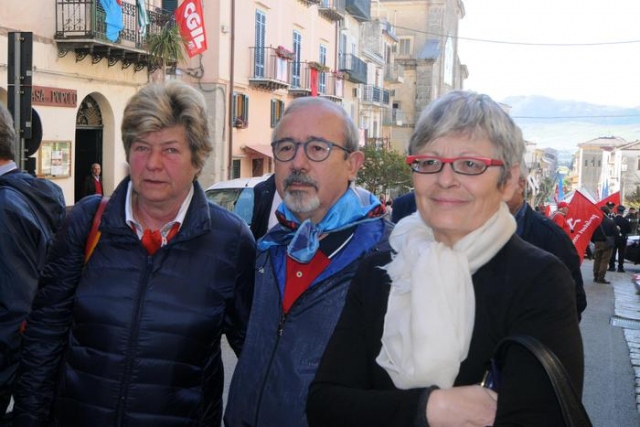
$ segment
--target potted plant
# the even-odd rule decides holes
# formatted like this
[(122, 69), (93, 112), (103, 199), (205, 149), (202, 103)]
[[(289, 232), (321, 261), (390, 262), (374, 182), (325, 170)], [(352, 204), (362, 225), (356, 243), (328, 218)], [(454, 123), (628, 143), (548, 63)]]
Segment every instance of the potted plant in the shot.
[(327, 72), (331, 69), (329, 67), (320, 63), (315, 61), (312, 61), (307, 63), (309, 67), (309, 68), (314, 69), (320, 72)]
[(294, 52), (289, 50), (281, 45), (279, 45), (275, 50), (276, 55), (281, 58), (288, 60), (294, 60), (295, 58), (295, 54)]
[(184, 48), (184, 40), (177, 25), (172, 22), (167, 22), (158, 33), (150, 34), (147, 39), (147, 48), (150, 56), (149, 60), (150, 64), (161, 69), (165, 78), (167, 73), (166, 67), (169, 66), (175, 69), (178, 63), (185, 62), (186, 58)]

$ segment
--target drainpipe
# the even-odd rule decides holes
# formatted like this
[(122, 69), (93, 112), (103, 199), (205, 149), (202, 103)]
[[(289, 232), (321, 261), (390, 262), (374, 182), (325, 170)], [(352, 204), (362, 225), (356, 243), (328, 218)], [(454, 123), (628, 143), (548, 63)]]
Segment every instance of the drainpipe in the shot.
[(231, 179), (233, 170), (232, 165), (233, 139), (233, 131), (234, 127), (233, 118), (234, 77), (235, 42), (235, 0), (231, 0), (231, 12), (230, 35), (230, 62), (229, 71), (230, 75), (229, 82), (229, 109), (228, 118), (229, 140), (227, 165), (228, 169), (228, 179)]

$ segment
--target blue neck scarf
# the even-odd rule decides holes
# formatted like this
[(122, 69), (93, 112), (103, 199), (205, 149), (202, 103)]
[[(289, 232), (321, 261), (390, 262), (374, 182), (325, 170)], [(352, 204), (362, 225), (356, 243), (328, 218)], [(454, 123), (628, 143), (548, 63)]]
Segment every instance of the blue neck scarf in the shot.
[(308, 263), (314, 257), (319, 247), (320, 235), (338, 231), (354, 226), (363, 222), (373, 220), (384, 214), (380, 201), (370, 193), (360, 189), (355, 189), (350, 187), (345, 193), (330, 209), (320, 223), (315, 224), (308, 219), (301, 223), (282, 202), (275, 213), (281, 226), (276, 227), (262, 238), (258, 243), (258, 250), (264, 251), (273, 246), (286, 245), (288, 255), (299, 263)]

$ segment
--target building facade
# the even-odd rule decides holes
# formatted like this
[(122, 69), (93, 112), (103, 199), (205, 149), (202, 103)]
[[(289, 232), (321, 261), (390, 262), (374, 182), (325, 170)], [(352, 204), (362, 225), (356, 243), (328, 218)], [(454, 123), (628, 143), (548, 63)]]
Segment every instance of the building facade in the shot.
[[(399, 1), (365, 0), (224, 0), (208, 2), (196, 0), (25, 0), (0, 2), (0, 102), (6, 105), (10, 98), (9, 73), (15, 59), (9, 55), (10, 33), (31, 33), (33, 38), (31, 111), (43, 137), (37, 152), (29, 153), (36, 162), (35, 174), (54, 181), (62, 187), (69, 206), (79, 199), (82, 180), (90, 173), (91, 163), (102, 163), (104, 190), (108, 195), (128, 172), (119, 129), (126, 101), (145, 84), (166, 78), (185, 80), (203, 93), (209, 108), (214, 150), (199, 178), (205, 187), (222, 180), (237, 177), (259, 176), (274, 170), (270, 144), (272, 130), (290, 101), (301, 96), (323, 96), (343, 106), (361, 130), (361, 144), (391, 147), (403, 152), (419, 112), (432, 100), (449, 90), (461, 88), (467, 71), (457, 56), (458, 21), (465, 15), (461, 0)], [(174, 10), (186, 2), (201, 1), (203, 13), (195, 22), (206, 32), (207, 50), (181, 63), (160, 69), (148, 52), (148, 39), (174, 21)]]

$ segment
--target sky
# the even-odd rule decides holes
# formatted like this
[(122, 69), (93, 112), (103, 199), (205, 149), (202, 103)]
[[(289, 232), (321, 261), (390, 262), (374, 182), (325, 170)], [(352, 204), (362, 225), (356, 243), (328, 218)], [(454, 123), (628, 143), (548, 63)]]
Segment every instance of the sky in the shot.
[[(500, 101), (509, 96), (526, 95), (541, 95), (560, 100), (581, 101), (594, 104), (624, 107), (640, 107), (640, 0), (463, 0), (466, 14), (460, 22), (458, 52), (461, 63), (468, 67), (469, 76), (464, 83), (464, 89), (485, 93)], [(630, 41), (636, 43), (597, 45), (593, 44)], [(560, 44), (592, 44), (586, 46), (557, 46)], [(536, 45), (510, 44), (500, 42), (534, 44)]]

